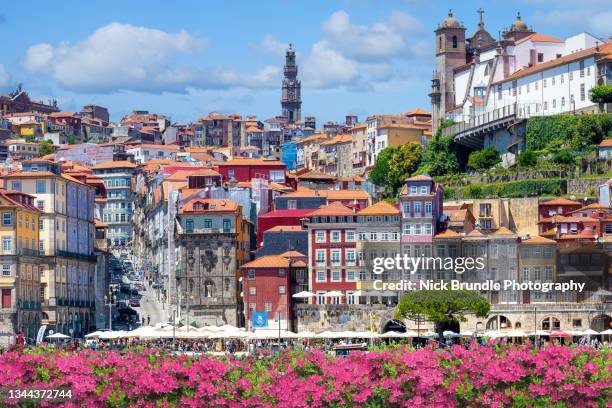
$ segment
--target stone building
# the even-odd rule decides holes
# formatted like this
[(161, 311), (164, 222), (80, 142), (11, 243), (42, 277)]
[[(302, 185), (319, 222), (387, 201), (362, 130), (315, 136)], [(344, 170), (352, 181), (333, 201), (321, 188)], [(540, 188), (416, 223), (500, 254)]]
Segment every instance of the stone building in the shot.
[(284, 76), (282, 86), (282, 95), (281, 100), (282, 116), (286, 118), (289, 124), (301, 120), (301, 83), (297, 78), (298, 70), (296, 62), (296, 55), (295, 51), (290, 44), (286, 53), (284, 69)]

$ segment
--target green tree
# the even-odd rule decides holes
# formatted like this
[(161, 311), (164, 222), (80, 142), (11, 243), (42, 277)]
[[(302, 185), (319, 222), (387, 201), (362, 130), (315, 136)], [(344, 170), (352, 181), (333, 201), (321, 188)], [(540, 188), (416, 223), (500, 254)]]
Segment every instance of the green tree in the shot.
[(458, 150), (453, 142), (454, 138), (452, 135), (448, 136), (442, 136), (441, 131), (455, 123), (451, 120), (443, 119), (436, 132), (430, 141), (422, 156), (421, 164), (417, 171), (420, 174), (426, 173), (432, 176), (440, 176), (456, 174), (459, 170)]
[(390, 160), (389, 161), (389, 170), (387, 174), (387, 185), (395, 192), (402, 186), (406, 178), (410, 176), (416, 170), (422, 155), (422, 148), (420, 144), (412, 142), (400, 146), (394, 150)]
[(597, 103), (601, 104), (606, 103), (612, 103), (612, 85), (599, 85), (592, 88), (590, 92), (590, 99), (593, 103)]
[(368, 179), (375, 184), (381, 186), (386, 186), (387, 180), (387, 176), (389, 173), (389, 164), (392, 157), (395, 149), (390, 147), (387, 147), (381, 150), (376, 158), (376, 162), (370, 171), (368, 175)]
[(572, 153), (567, 150), (562, 150), (554, 154), (552, 160), (554, 163), (566, 165), (570, 165), (575, 163), (575, 157)]
[(501, 162), (501, 158), (496, 148), (492, 146), (483, 150), (472, 152), (469, 156), (467, 166), (472, 169), (478, 171), (483, 171), (487, 170)]
[(518, 165), (521, 167), (532, 167), (536, 165), (538, 160), (538, 156), (533, 150), (527, 149), (519, 155), (518, 160)]
[(39, 152), (41, 156), (45, 156), (46, 155), (55, 153), (55, 147), (52, 141), (50, 140), (39, 141)]
[(70, 145), (78, 143), (77, 142), (77, 140), (75, 136), (73, 135), (68, 135), (66, 139), (68, 144)]
[(442, 339), (445, 327), (450, 324), (466, 321), (465, 314), (474, 313), (478, 317), (486, 317), (489, 312), (491, 306), (489, 302), (483, 295), (476, 291), (462, 290), (414, 290), (403, 295), (398, 305), (395, 315), (398, 319), (402, 318), (415, 319), (420, 317), (424, 317), (435, 324), (437, 332)]

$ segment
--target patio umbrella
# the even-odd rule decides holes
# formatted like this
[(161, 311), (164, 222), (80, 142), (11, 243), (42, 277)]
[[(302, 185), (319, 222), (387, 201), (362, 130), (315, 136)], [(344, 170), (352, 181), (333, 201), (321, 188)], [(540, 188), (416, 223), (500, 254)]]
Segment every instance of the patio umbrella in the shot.
[(302, 338), (306, 339), (316, 337), (316, 333), (309, 331), (305, 331), (303, 332), (298, 332), (297, 334), (298, 338)]
[(337, 297), (343, 297), (344, 295), (342, 292), (333, 290), (335, 291), (333, 291), (327, 292), (327, 293), (322, 296), (328, 298)]
[(583, 334), (588, 336), (595, 335), (599, 335), (600, 333), (594, 330), (589, 328), (583, 332)]
[(71, 337), (61, 333), (56, 333), (51, 335), (46, 336), (46, 338), (53, 339), (68, 339)]
[(461, 335), (457, 333), (449, 330), (445, 331), (444, 330), (443, 335), (446, 339), (447, 338), (459, 337)]
[(86, 335), (85, 334), (85, 338), (95, 338), (99, 337), (102, 333), (105, 333), (102, 331), (95, 331), (93, 332)]
[(420, 337), (429, 338), (437, 337), (438, 335), (438, 333), (431, 332), (427, 332), (422, 335), (418, 336)]
[(496, 330), (489, 330), (485, 332), (484, 331), (484, 336), (494, 338), (504, 337), (504, 334)]
[(518, 330), (514, 329), (516, 330), (511, 330), (507, 332), (500, 332), (506, 337), (512, 338), (517, 337), (527, 337), (527, 333), (524, 332), (520, 330)]
[(600, 333), (602, 335), (612, 335), (612, 329), (608, 329)]
[(394, 331), (389, 331), (378, 336), (381, 338), (405, 338), (418, 337), (418, 333), (417, 333), (413, 331), (407, 331), (403, 333)]
[(573, 336), (572, 335), (564, 331), (560, 330), (550, 334), (550, 337), (557, 337), (561, 338), (561, 337), (565, 338)]
[(550, 333), (546, 331), (541, 330), (537, 330), (528, 333), (529, 336), (550, 336)]
[(316, 296), (314, 293), (307, 291), (301, 291), (291, 296), (294, 298), (299, 298), (301, 299), (308, 298)]

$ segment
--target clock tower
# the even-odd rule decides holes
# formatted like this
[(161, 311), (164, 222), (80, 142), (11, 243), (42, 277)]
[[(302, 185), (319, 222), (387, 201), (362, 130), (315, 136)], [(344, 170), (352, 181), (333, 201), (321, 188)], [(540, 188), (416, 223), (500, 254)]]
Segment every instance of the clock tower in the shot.
[(297, 74), (298, 70), (296, 65), (295, 52), (290, 43), (286, 54), (286, 58), (284, 68), (284, 76), (282, 84), (282, 95), (281, 100), (282, 116), (286, 117), (289, 123), (293, 123), (296, 121), (301, 120), (301, 83), (297, 78)]

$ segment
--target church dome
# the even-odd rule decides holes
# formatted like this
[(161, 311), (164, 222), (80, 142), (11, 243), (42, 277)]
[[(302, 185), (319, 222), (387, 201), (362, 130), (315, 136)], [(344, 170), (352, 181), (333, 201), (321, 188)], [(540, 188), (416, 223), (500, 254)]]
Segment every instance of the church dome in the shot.
[(461, 25), (458, 20), (457, 20), (453, 17), (452, 10), (449, 10), (448, 17), (442, 21), (442, 25), (441, 23), (442, 28), (461, 28)]
[(516, 19), (513, 23), (511, 27), (510, 31), (529, 31), (527, 24), (524, 22), (522, 20), (520, 12), (518, 12), (517, 15)]

